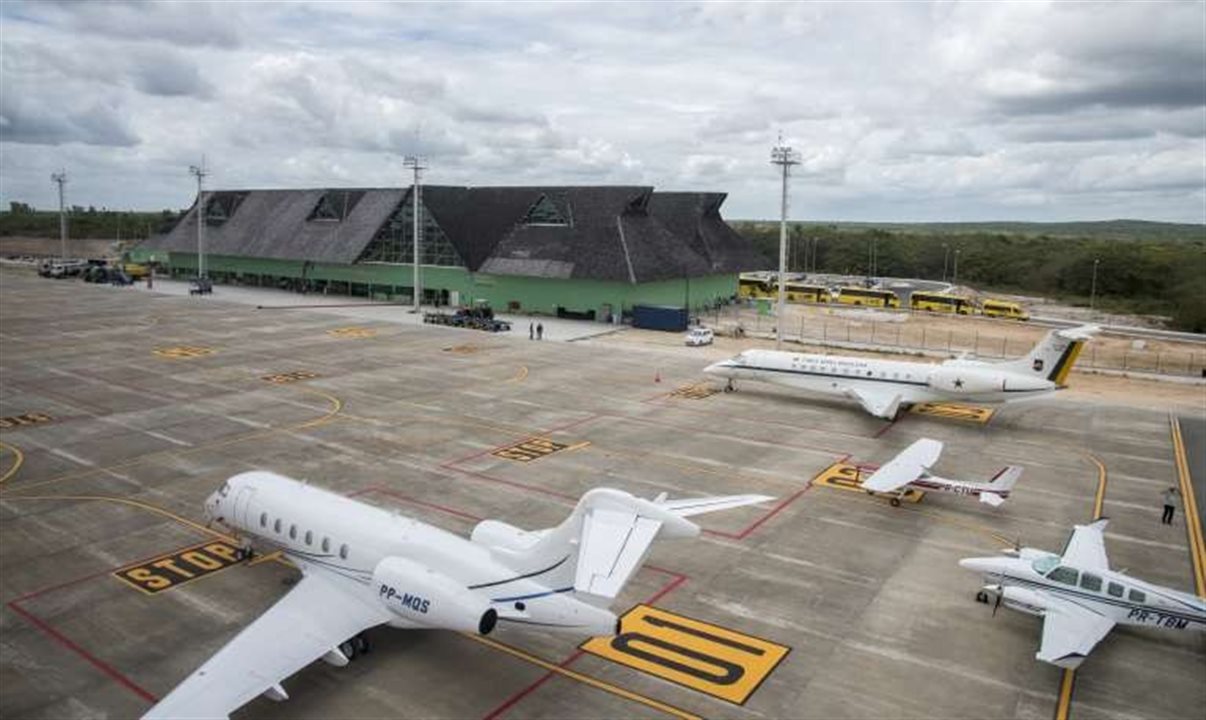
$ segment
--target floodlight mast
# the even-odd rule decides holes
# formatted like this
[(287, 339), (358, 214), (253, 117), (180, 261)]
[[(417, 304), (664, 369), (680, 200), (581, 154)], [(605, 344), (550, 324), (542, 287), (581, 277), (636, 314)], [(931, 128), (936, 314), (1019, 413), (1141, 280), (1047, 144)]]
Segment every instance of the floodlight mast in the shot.
[(420, 221), (421, 171), (426, 169), (424, 157), (416, 155), (404, 156), (404, 166), (413, 170), (412, 200), (412, 217), (413, 277), (413, 313), (419, 313), (421, 309), (420, 265), (421, 225)]
[(205, 220), (205, 213), (203, 191), (203, 178), (208, 175), (203, 156), (201, 166), (189, 166), (189, 172), (197, 178), (197, 252), (198, 256), (197, 269), (197, 279), (204, 279), (206, 275), (204, 261), (204, 242), (203, 231)]
[(58, 186), (59, 206), (60, 226), (61, 260), (66, 260), (66, 250), (67, 222), (65, 210), (64, 191), (64, 187), (68, 179), (65, 169), (57, 173), (52, 173), (51, 178)]
[(788, 204), (788, 179), (791, 166), (801, 163), (799, 153), (795, 151), (789, 146), (784, 145), (780, 134), (779, 143), (772, 149), (771, 158), (771, 163), (780, 166), (782, 182), (781, 189), (781, 204), (778, 283), (778, 292), (776, 312), (776, 351), (782, 348), (783, 326), (785, 307), (786, 239), (787, 234), (786, 223)]

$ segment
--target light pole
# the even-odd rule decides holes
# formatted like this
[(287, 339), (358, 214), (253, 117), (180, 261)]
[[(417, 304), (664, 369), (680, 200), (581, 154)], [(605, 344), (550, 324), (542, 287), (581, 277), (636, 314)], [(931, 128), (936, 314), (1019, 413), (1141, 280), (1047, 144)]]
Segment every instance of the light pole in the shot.
[(51, 178), (58, 186), (60, 226), (61, 260), (66, 261), (66, 255), (67, 219), (66, 219), (64, 195), (64, 187), (68, 179), (65, 170), (61, 170), (60, 172), (51, 174)]
[(420, 266), (420, 246), (421, 242), (420, 205), (421, 186), (420, 182), (421, 172), (425, 167), (423, 157), (416, 155), (404, 157), (404, 166), (413, 170), (412, 205), (413, 287), (413, 313), (419, 313), (421, 309)]
[(1089, 308), (1091, 314), (1094, 309), (1095, 302), (1096, 286), (1098, 266), (1100, 261), (1099, 258), (1095, 258), (1093, 262), (1091, 285), (1091, 290)]
[(941, 243), (944, 250), (944, 261), (942, 277), (942, 281), (946, 283), (948, 270), (949, 251), (950, 249), (948, 243)]
[(204, 262), (204, 236), (203, 231), (206, 213), (204, 204), (203, 187), (203, 179), (208, 173), (205, 167), (203, 156), (201, 166), (189, 166), (189, 172), (197, 178), (197, 252), (198, 256), (197, 265), (197, 276), (199, 280), (206, 278)]
[(953, 275), (952, 285), (957, 285), (958, 281), (958, 266), (960, 251), (959, 247), (954, 250)]
[(793, 151), (791, 147), (784, 145), (780, 135), (779, 142), (772, 150), (770, 163), (781, 166), (781, 207), (778, 285), (778, 291), (776, 315), (776, 350), (782, 349), (783, 323), (785, 311), (786, 236), (786, 225), (788, 198), (787, 187), (790, 167), (800, 163), (799, 154)]

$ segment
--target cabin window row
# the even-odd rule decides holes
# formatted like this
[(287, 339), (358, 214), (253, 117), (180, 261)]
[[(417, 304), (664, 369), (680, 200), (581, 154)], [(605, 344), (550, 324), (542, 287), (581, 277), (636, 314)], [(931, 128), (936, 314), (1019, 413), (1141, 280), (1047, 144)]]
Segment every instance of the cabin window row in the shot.
[[(1095, 592), (1101, 592), (1103, 585), (1103, 579), (1099, 576), (1087, 572), (1083, 573), (1068, 567), (1061, 566), (1053, 570), (1048, 577), (1054, 581), (1073, 586), (1077, 585), (1079, 575), (1079, 585), (1083, 589)], [(1118, 598), (1122, 598), (1126, 592), (1129, 601), (1141, 603), (1146, 602), (1146, 594), (1142, 591), (1135, 589), (1127, 590), (1122, 584), (1110, 581), (1105, 589), (1108, 595)]]
[[(272, 523), (272, 531), (277, 535), (281, 535), (285, 530), (282, 518), (276, 518)], [(323, 553), (330, 553), (332, 544), (329, 537), (321, 537), (320, 547)], [(313, 546), (315, 537), (313, 531), (305, 530), (303, 537), (303, 543), (307, 546)], [(287, 533), (290, 540), (297, 540), (298, 534), (298, 528), (296, 524), (289, 524)], [(338, 550), (340, 559), (347, 559), (349, 555), (349, 546), (345, 543), (341, 543)], [(269, 517), (267, 512), (262, 512), (260, 516), (260, 527), (269, 528)]]

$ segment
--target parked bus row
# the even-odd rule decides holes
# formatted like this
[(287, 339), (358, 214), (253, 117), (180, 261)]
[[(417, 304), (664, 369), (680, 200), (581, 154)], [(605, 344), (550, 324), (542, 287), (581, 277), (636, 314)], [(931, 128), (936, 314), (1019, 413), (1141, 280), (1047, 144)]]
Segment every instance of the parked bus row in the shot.
[[(902, 307), (901, 298), (892, 290), (848, 286), (835, 288), (788, 281), (785, 285), (786, 301), (792, 303), (839, 304), (867, 307), (897, 309)], [(984, 299), (979, 302), (955, 295), (931, 292), (913, 292), (909, 297), (908, 308), (912, 310), (963, 315), (978, 315), (1028, 321), (1029, 316), (1019, 304), (1009, 301), (993, 299)], [(743, 298), (777, 298), (778, 287), (774, 280), (763, 276), (742, 276), (739, 280), (739, 295)]]

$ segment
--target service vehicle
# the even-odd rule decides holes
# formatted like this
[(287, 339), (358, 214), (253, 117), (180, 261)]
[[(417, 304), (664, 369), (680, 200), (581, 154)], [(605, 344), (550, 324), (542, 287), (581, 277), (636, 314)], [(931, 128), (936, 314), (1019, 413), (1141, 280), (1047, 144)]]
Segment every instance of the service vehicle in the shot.
[(794, 303), (827, 303), (830, 299), (830, 293), (829, 289), (825, 287), (793, 282), (787, 282), (785, 289), (786, 301)]
[(932, 312), (943, 312), (964, 315), (970, 315), (975, 311), (974, 303), (963, 297), (941, 293), (913, 292), (910, 296), (909, 305), (911, 309)]
[(992, 299), (985, 299), (980, 306), (980, 311), (982, 315), (989, 317), (998, 317), (1025, 321), (1029, 320), (1029, 314), (1017, 303), (1009, 301)]
[(714, 340), (714, 332), (711, 328), (697, 327), (692, 329), (686, 334), (685, 343), (688, 346), (700, 346), (712, 344)]
[(896, 293), (890, 290), (854, 287), (841, 287), (838, 292), (835, 302), (839, 303), (859, 306), (889, 308), (900, 308), (900, 300)]

